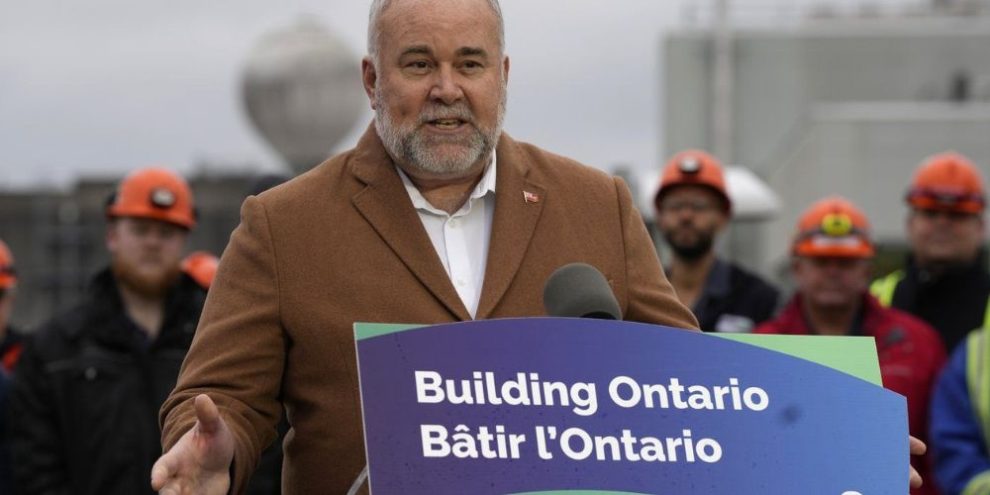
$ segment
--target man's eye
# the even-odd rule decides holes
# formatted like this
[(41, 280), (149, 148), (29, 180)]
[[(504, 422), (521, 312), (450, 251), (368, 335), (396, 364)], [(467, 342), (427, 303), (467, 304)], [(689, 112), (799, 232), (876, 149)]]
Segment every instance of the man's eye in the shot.
[(429, 69), (429, 63), (425, 61), (415, 61), (407, 64), (406, 67), (409, 69), (416, 71), (424, 71)]

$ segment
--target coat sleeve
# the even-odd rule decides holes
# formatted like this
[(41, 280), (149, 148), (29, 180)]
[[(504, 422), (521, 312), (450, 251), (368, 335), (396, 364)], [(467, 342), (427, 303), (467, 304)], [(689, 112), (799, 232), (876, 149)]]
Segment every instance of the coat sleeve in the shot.
[[(62, 454), (65, 450), (58, 423), (58, 413), (53, 394), (53, 387), (45, 368), (45, 362), (39, 354), (35, 343), (32, 339), (26, 346), (15, 370), (10, 390), (8, 416), (10, 428), (10, 445), (12, 456), (15, 493), (29, 494), (71, 494), (65, 460)], [(39, 333), (45, 333), (43, 328)]]
[(619, 209), (622, 226), (626, 268), (627, 292), (627, 300), (623, 311), (624, 319), (685, 329), (698, 330), (698, 324), (696, 318), (677, 298), (661, 267), (655, 248), (640, 214), (633, 205), (629, 189), (619, 177), (614, 179), (619, 203)]
[(176, 388), (161, 408), (162, 444), (167, 452), (195, 422), (193, 399), (204, 392), (215, 402), (234, 435), (236, 442), (231, 493), (241, 493), (257, 464), (260, 453), (276, 436), (275, 427), (281, 415), (282, 407), (279, 398), (287, 345), (281, 323), (279, 302), (280, 286), (275, 251), (267, 215), (263, 203), (250, 196), (242, 206), (241, 223), (235, 230), (220, 262), (215, 280), (209, 292), (194, 340), (181, 369)]
[(966, 346), (965, 342), (956, 347), (936, 386), (931, 405), (930, 424), (930, 438), (936, 481), (945, 494), (962, 494), (967, 485), (981, 479), (985, 482), (990, 482), (990, 460), (981, 432), (981, 428), (975, 417), (966, 382)]

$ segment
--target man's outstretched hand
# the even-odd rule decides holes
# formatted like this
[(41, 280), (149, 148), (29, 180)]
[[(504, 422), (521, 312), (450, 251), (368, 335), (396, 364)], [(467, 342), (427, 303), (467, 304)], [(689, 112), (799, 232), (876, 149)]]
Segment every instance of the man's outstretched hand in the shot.
[(201, 394), (195, 398), (194, 404), (197, 423), (181, 437), (173, 447), (156, 461), (151, 471), (151, 487), (162, 495), (225, 495), (230, 487), (230, 468), (234, 454), (234, 439), (226, 423), (221, 417), (215, 404), (207, 395)]

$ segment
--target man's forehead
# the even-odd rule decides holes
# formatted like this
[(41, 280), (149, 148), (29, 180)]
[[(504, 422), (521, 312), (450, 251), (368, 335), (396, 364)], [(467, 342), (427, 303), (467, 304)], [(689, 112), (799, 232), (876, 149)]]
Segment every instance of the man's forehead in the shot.
[(385, 38), (389, 38), (400, 44), (402, 50), (410, 46), (433, 46), (437, 40), (446, 39), (456, 36), (459, 45), (458, 49), (470, 48), (479, 49), (498, 40), (498, 26), (497, 17), (485, 0), (461, 0), (447, 1), (425, 0), (397, 0), (384, 11), (379, 21), (379, 28)]
[[(412, 54), (435, 55), (432, 44), (412, 44), (401, 48), (400, 52), (400, 56)], [(462, 46), (454, 50), (455, 55), (464, 57), (473, 56), (487, 56), (489, 51), (485, 48), (480, 46)]]
[(425, 13), (427, 18), (448, 12), (461, 11), (469, 11), (473, 15), (477, 17), (482, 10), (489, 14), (494, 15), (491, 4), (488, 0), (392, 0), (387, 2), (387, 6), (381, 14), (383, 18), (398, 12), (403, 16), (407, 16), (411, 13)]

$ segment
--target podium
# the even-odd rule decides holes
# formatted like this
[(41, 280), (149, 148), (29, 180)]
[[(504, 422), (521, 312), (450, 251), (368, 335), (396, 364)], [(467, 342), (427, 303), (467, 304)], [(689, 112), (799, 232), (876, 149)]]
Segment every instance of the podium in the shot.
[(427, 326), (355, 324), (370, 489), (373, 495), (448, 494), (672, 494), (679, 495), (764, 494), (843, 495), (908, 494), (908, 434), (905, 398), (881, 387), (873, 339), (860, 337), (731, 336), (699, 333), (639, 323), (563, 318), (519, 318)]

